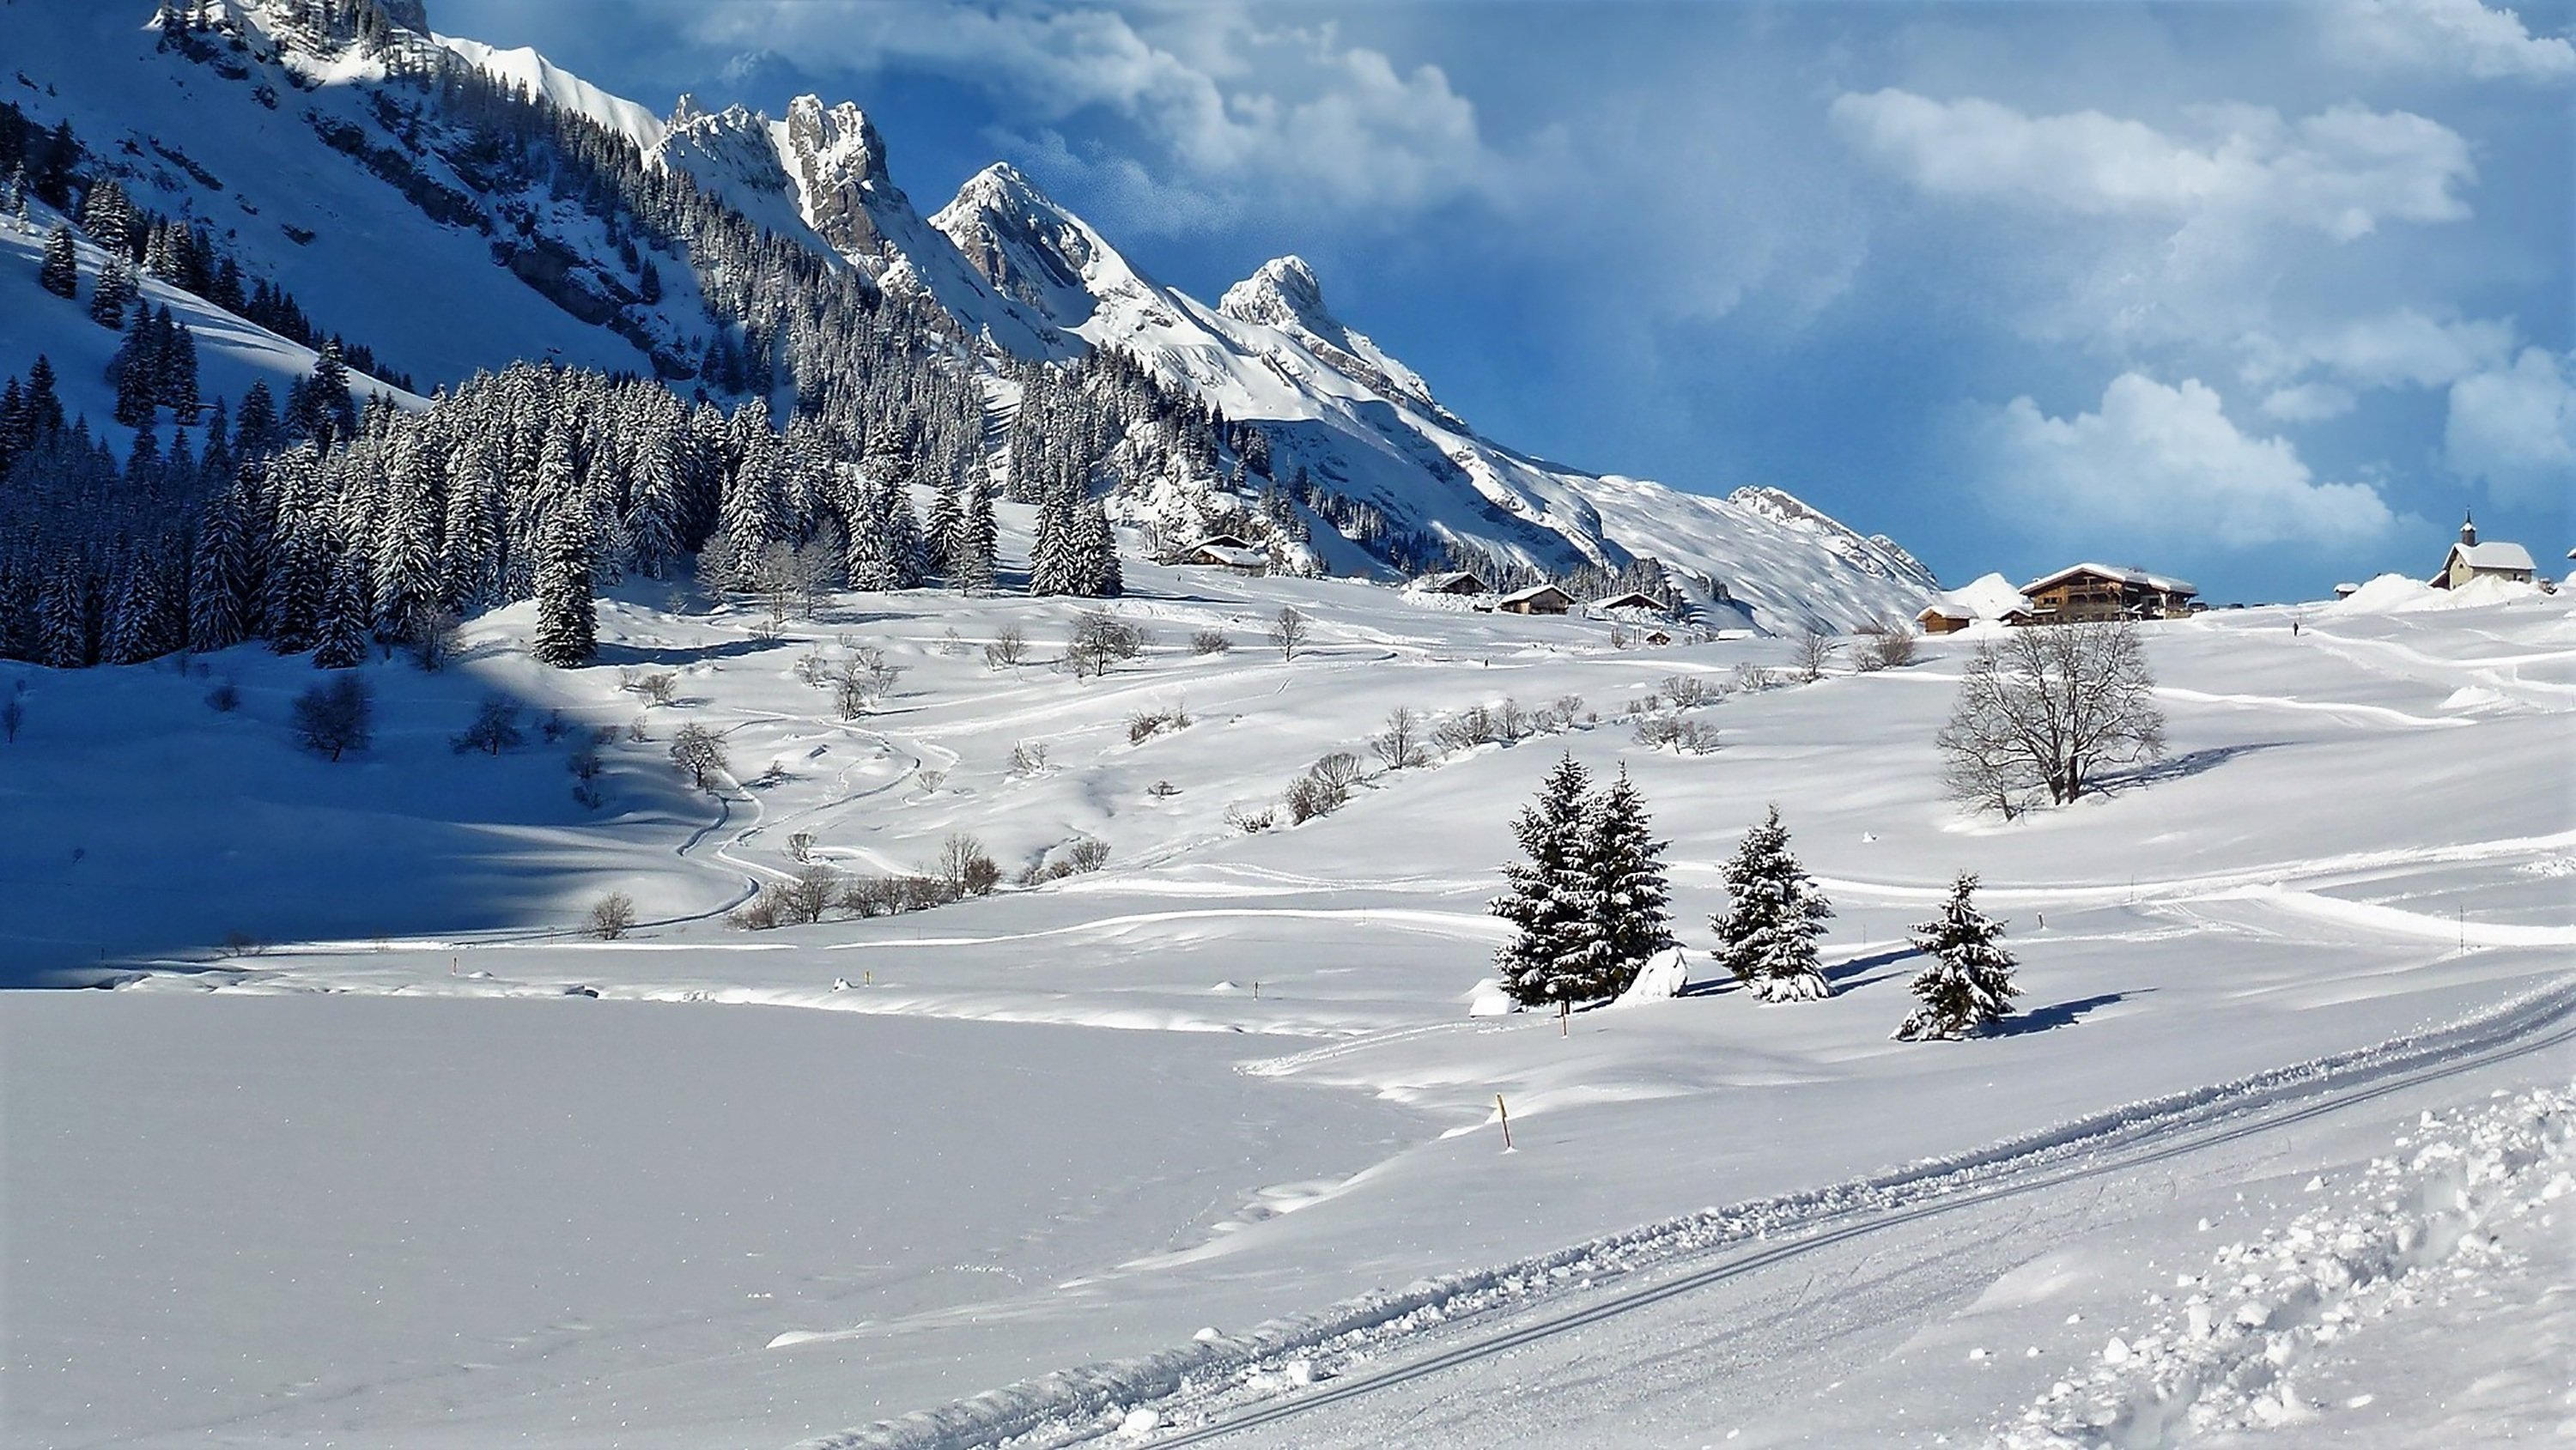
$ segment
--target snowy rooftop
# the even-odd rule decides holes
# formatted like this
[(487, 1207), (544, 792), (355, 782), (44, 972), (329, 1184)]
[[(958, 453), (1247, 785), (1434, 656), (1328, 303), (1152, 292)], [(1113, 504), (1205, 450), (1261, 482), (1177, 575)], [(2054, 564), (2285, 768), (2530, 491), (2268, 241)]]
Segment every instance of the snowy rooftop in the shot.
[(2452, 547), (2452, 557), (2461, 558), (2472, 568), (2482, 570), (2512, 570), (2531, 571), (2535, 569), (2533, 557), (2523, 545), (2506, 541), (2485, 541), (2474, 544), (2455, 543)]
[(2081, 574), (2091, 574), (2166, 593), (2198, 594), (2197, 587), (2187, 581), (2138, 569), (2109, 566), (2087, 561), (2055, 572), (2020, 587), (2023, 594), (2034, 594), (2071, 577)]

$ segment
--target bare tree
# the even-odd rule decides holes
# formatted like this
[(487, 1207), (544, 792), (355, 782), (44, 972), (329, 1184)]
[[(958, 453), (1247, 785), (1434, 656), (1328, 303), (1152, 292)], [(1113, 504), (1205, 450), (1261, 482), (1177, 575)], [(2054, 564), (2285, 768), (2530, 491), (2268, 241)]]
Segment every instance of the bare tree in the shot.
[[(4, 703), (0, 703), (0, 732), (5, 732), (6, 739), (13, 743), (23, 725), (25, 714), (24, 701), (14, 696)], [(238, 697), (237, 690), (233, 697), (237, 703)]]
[(789, 924), (806, 924), (820, 921), (828, 910), (838, 903), (843, 893), (840, 873), (828, 863), (810, 863), (785, 883), (773, 883), (772, 890), (778, 894), (781, 919)]
[(1282, 651), (1284, 661), (1292, 661), (1310, 637), (1310, 625), (1306, 618), (1291, 607), (1283, 607), (1268, 627), (1267, 635), (1270, 642)]
[(1424, 738), (1424, 724), (1422, 715), (1408, 707), (1399, 706), (1387, 715), (1384, 728), (1370, 740), (1370, 750), (1391, 769), (1399, 770), (1420, 766), (1428, 760), (1428, 753)]
[(612, 941), (621, 938), (636, 922), (636, 908), (631, 897), (621, 892), (611, 892), (598, 900), (589, 913), (585, 929), (587, 934), (599, 940)]
[(1812, 627), (1802, 631), (1793, 642), (1793, 669), (1796, 679), (1803, 683), (1812, 683), (1822, 678), (1825, 669), (1839, 649), (1839, 645), (1831, 634)]
[(365, 749), (372, 736), (372, 695), (364, 680), (355, 674), (343, 674), (300, 693), (293, 703), (291, 727), (299, 744), (337, 762), (348, 749)]
[(2065, 805), (2096, 788), (2102, 771), (2162, 757), (2164, 720), (2152, 697), (2154, 682), (2138, 632), (2127, 622), (2023, 627), (1980, 644), (1969, 663), (1950, 718), (1935, 739), (1946, 757), (1946, 783), (1953, 799), (1979, 810), (1995, 809), (2009, 818), (2038, 798)]
[(1716, 682), (1704, 676), (1684, 674), (1666, 676), (1662, 683), (1662, 694), (1668, 697), (1675, 709), (1685, 710), (1716, 701), (1721, 693)]
[(676, 766), (691, 775), (695, 788), (707, 789), (711, 778), (727, 769), (727, 761), (722, 738), (704, 726), (692, 723), (681, 727), (675, 736), (669, 752)]
[(1231, 643), (1227, 636), (1219, 630), (1207, 629), (1193, 633), (1190, 643), (1192, 652), (1199, 655), (1222, 654), (1230, 651)]
[(427, 608), (414, 613), (408, 632), (408, 641), (422, 670), (431, 673), (441, 672), (462, 650), (461, 624), (456, 614), (442, 608)]
[(1000, 879), (1000, 868), (975, 836), (960, 832), (947, 836), (934, 870), (936, 876), (953, 897), (988, 894)]
[(494, 695), (482, 701), (474, 720), (463, 732), (451, 739), (451, 747), (458, 755), (478, 751), (495, 756), (524, 742), (524, 734), (519, 725), (520, 708), (517, 703)]

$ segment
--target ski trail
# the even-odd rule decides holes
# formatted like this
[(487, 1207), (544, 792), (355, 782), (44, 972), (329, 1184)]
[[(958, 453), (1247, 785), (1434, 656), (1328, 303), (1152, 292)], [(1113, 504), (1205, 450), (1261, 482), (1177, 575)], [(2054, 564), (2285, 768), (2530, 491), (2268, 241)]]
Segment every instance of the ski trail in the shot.
[[(2567, 980), (2449, 1026), (2109, 1110), (1955, 1157), (1931, 1160), (1827, 1187), (1688, 1215), (1500, 1267), (1458, 1273), (1344, 1301), (1318, 1313), (1275, 1320), (1242, 1335), (1052, 1374), (873, 1426), (805, 1441), (798, 1450), (961, 1450), (1010, 1442), (1060, 1446), (1117, 1437), (1136, 1406), (1152, 1407), (1163, 1425), (1183, 1416), (1196, 1422), (1154, 1442), (1165, 1447), (1201, 1443), (1454, 1369), (1904, 1223), (2137, 1168), (2278, 1129), (2408, 1088), (2576, 1043), (2576, 980)], [(1574, 1305), (1383, 1370), (1359, 1369), (1494, 1316), (1540, 1309), (1566, 1299)], [(1626, 1289), (1594, 1286), (1677, 1268), (1685, 1272)], [(1701, 1268), (1687, 1266), (1714, 1253), (1729, 1255)], [(1330, 1379), (1335, 1362), (1353, 1372)]]

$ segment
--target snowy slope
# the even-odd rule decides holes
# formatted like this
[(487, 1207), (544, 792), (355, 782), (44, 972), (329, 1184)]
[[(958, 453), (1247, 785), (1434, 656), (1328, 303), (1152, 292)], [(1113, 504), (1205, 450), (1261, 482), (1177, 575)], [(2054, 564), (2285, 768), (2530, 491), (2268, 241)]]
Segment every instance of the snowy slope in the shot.
[(661, 119), (647, 106), (610, 94), (554, 64), (530, 47), (499, 49), (474, 40), (434, 35), (436, 42), (494, 76), (513, 81), (558, 107), (584, 116), (633, 143), (639, 153), (652, 151), (667, 129)]

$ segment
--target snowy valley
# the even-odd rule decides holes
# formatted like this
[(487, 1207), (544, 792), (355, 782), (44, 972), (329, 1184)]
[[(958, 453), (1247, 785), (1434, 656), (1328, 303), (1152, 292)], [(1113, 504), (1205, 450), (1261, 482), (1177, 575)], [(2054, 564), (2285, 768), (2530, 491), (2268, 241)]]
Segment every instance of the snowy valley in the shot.
[[(1619, 1446), (2450, 1447), (2565, 1434), (2576, 1155), (2576, 592), (2380, 577), (2346, 598), (2131, 622), (2159, 746), (2071, 802), (1980, 811), (1944, 732), (1998, 645), (2083, 625), (1911, 631), (1936, 582), (1911, 555), (1767, 486), (1711, 495), (1540, 461), (1492, 440), (1329, 306), (1313, 267), (1281, 256), (1207, 304), (1158, 283), (1007, 164), (918, 211), (860, 109), (803, 97), (782, 118), (616, 98), (534, 53), (444, 36), (402, 0), (218, 0), (149, 12), (25, 1), (0, 8), (24, 170), (0, 243), (0, 773), (0, 1442), (51, 1447)], [(1513, 894), (1547, 779), (1639, 802), (1678, 948), (1515, 1011)], [(1747, 840), (1773, 812), (1815, 899), (1811, 992), (1727, 969)], [(2001, 1017), (1913, 1038), (1925, 933), (1966, 872), (2014, 964)], [(1503, 591), (1555, 581), (1572, 608), (1513, 613)]]

